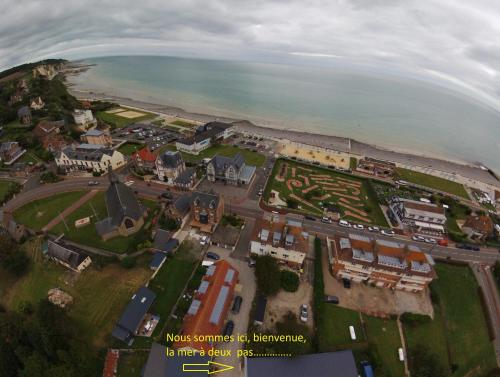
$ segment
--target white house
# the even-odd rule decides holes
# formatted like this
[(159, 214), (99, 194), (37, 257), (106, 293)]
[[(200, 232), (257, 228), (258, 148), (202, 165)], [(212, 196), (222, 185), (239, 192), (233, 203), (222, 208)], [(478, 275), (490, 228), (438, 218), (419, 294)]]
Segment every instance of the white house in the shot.
[(229, 123), (215, 122), (210, 122), (197, 128), (196, 133), (190, 137), (178, 140), (176, 143), (177, 150), (187, 153), (198, 155), (202, 150), (206, 149), (212, 145), (214, 141), (223, 140), (229, 138), (233, 133), (233, 125)]
[(82, 144), (76, 147), (67, 147), (57, 154), (55, 158), (56, 165), (67, 172), (78, 171), (89, 171), (105, 174), (110, 166), (113, 170), (125, 165), (126, 161), (124, 155), (118, 151), (98, 145), (86, 144)]
[(76, 109), (73, 113), (74, 122), (80, 129), (87, 130), (96, 126), (97, 122), (93, 115), (91, 110), (84, 110)]

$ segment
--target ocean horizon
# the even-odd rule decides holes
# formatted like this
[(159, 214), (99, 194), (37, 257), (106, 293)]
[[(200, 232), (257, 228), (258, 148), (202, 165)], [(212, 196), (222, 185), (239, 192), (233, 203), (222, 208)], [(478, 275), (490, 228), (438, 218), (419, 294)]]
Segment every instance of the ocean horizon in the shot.
[(179, 107), (187, 111), (249, 120), (259, 125), (351, 138), (388, 149), (468, 163), (482, 164), (500, 173), (500, 113), (492, 108), (463, 93), (429, 82), (377, 72), (365, 72), (347, 67), (325, 68), (286, 65), (149, 56), (120, 56), (86, 59), (84, 63), (95, 64), (90, 69), (69, 80), (78, 90), (91, 91), (148, 102)]

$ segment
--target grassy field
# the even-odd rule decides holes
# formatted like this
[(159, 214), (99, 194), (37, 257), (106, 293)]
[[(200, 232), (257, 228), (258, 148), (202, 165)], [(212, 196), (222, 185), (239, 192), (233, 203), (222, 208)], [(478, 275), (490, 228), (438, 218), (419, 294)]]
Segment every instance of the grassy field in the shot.
[(74, 298), (74, 303), (69, 306), (69, 314), (79, 326), (81, 335), (91, 340), (96, 347), (102, 347), (109, 344), (111, 331), (133, 293), (141, 286), (145, 284), (152, 271), (145, 267), (137, 267), (130, 269), (124, 269), (118, 264), (108, 265), (98, 270), (91, 267), (80, 274), (76, 274), (51, 261), (45, 260), (40, 251), (41, 239), (32, 239), (27, 245), (28, 253), (33, 261), (28, 273), (14, 283), (2, 297), (2, 302), (11, 309), (16, 310), (20, 302), (25, 301), (34, 303), (43, 298), (47, 297), (47, 291), (58, 286)]
[(155, 118), (156, 116), (155, 114), (139, 111), (132, 109), (129, 110), (140, 113), (145, 115), (135, 118), (129, 118), (123, 117), (118, 114), (112, 114), (105, 111), (97, 112), (96, 114), (96, 118), (117, 128), (122, 128), (134, 123)]
[(189, 128), (196, 127), (196, 124), (180, 120), (176, 120), (172, 122), (171, 123), (171, 124), (183, 127)]
[[(339, 306), (331, 304), (325, 304), (323, 307), (322, 319), (318, 329), (319, 345), (320, 352), (327, 352), (342, 349), (352, 348), (366, 340), (364, 336), (363, 330), (359, 313), (355, 311), (339, 307)], [(354, 326), (357, 339), (356, 341), (351, 340), (349, 329), (350, 325)]]
[(455, 366), (454, 376), (483, 376), (495, 366), (494, 350), (489, 340), (485, 316), (477, 290), (478, 286), (471, 270), (466, 266), (458, 266), (443, 264), (436, 264), (436, 271), (439, 277), (434, 284), (435, 291), (439, 297), (435, 318), (432, 322), (418, 325), (413, 328), (405, 326), (405, 334), (410, 351), (419, 344), (426, 346), (448, 367)]
[(6, 197), (11, 190), (15, 189), (18, 185), (16, 182), (5, 180), (0, 180), (0, 203), (3, 203)]
[(141, 375), (141, 371), (147, 361), (148, 355), (148, 351), (137, 351), (129, 353), (124, 352), (120, 353), (119, 363), (118, 366), (117, 377), (136, 377)]
[(82, 197), (86, 193), (83, 191), (76, 191), (74, 192), (68, 192), (59, 194), (46, 198), (33, 201), (19, 208), (14, 211), (14, 217), (16, 221), (34, 230), (40, 230), (49, 222), (53, 219), (64, 209)]
[[(150, 223), (153, 212), (156, 207), (156, 202), (145, 200), (140, 201), (150, 209), (149, 216), (146, 220), (143, 229), (134, 235), (127, 237), (118, 236), (104, 242), (97, 233), (95, 226), (96, 222), (105, 218), (108, 216), (105, 201), (105, 192), (100, 192), (64, 219), (69, 229), (66, 229), (65, 223), (61, 222), (50, 231), (57, 235), (64, 233), (66, 238), (72, 241), (80, 243), (85, 245), (120, 253), (135, 251), (137, 245), (146, 239), (146, 231), (144, 228)], [(91, 217), (91, 223), (83, 227), (79, 228), (75, 228), (75, 221), (87, 217)]]
[(441, 191), (456, 195), (464, 198), (469, 200), (469, 196), (466, 191), (463, 185), (446, 179), (402, 168), (398, 168), (397, 173), (400, 179), (421, 185)]
[(118, 149), (119, 152), (126, 156), (130, 156), (135, 152), (143, 148), (144, 146), (144, 144), (140, 144), (132, 143), (127, 142), (120, 146)]
[[(285, 202), (291, 199), (299, 205), (298, 210), (317, 215), (323, 214), (322, 206), (329, 203), (338, 206), (343, 218), (356, 222), (379, 225), (387, 227), (387, 223), (378, 202), (375, 192), (367, 180), (321, 167), (306, 165), (293, 161), (280, 159), (275, 164), (269, 180), (264, 192), (264, 199), (269, 203), (272, 190), (277, 191), (281, 200)], [(314, 178), (318, 175), (324, 175), (328, 180), (324, 183)], [(283, 171), (283, 164), (287, 165), (286, 174), (282, 180), (278, 178)], [(317, 187), (308, 194), (303, 190)], [(299, 187), (288, 184), (296, 182)]]
[[(250, 165), (254, 165), (258, 167), (262, 166), (265, 161), (265, 156), (260, 153), (233, 146), (227, 145), (218, 145), (207, 148), (198, 155), (193, 155), (181, 152), (184, 160), (188, 162), (198, 162), (205, 158), (210, 158), (216, 155), (216, 154), (224, 156), (231, 157), (239, 153), (244, 157), (246, 164)], [(167, 145), (165, 149), (172, 150), (176, 150), (175, 145)]]

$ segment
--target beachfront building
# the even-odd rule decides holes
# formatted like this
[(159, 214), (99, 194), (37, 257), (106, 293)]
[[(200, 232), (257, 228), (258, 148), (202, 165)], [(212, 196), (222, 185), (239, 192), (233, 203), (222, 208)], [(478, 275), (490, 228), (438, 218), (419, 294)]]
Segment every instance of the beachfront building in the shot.
[(210, 147), (215, 142), (227, 139), (233, 134), (233, 125), (229, 123), (217, 122), (210, 122), (197, 128), (194, 135), (176, 141), (176, 146), (177, 150), (187, 153), (197, 155), (202, 151)]
[(93, 128), (97, 125), (97, 122), (93, 115), (91, 110), (89, 110), (75, 109), (72, 115), (73, 115), (74, 122), (79, 130), (84, 131), (86, 131)]
[(97, 145), (102, 145), (110, 148), (113, 144), (112, 138), (109, 130), (104, 130), (92, 129), (83, 134), (80, 138), (83, 143)]
[(364, 282), (380, 287), (415, 292), (422, 292), (436, 276), (433, 266), (434, 262), (431, 256), (423, 252), (416, 245), (406, 245), (401, 243), (379, 239), (372, 239), (368, 237), (356, 234), (350, 234), (346, 237), (340, 236), (327, 239), (329, 261), (334, 276), (340, 279), (347, 279), (357, 283)]
[(230, 264), (224, 260), (220, 260), (208, 268), (199, 286), (194, 295), (193, 300), (184, 318), (180, 334), (184, 339), (173, 344), (174, 348), (179, 349), (187, 349), (196, 351), (203, 350), (206, 352), (215, 347), (216, 344), (204, 341), (195, 341), (195, 335), (220, 335), (232, 301), (234, 296), (235, 288), (238, 282), (238, 271)]
[(389, 214), (399, 225), (409, 227), (418, 232), (444, 233), (445, 229), (444, 226), (447, 220), (445, 213), (445, 209), (435, 204), (396, 197), (392, 197), (389, 202)]
[(0, 143), (0, 161), (6, 165), (10, 165), (14, 163), (18, 159), (27, 151), (21, 147), (18, 142), (12, 141), (8, 141)]
[(199, 229), (203, 232), (212, 234), (214, 232), (221, 219), (224, 212), (224, 202), (221, 196), (217, 194), (205, 193), (196, 191), (192, 193), (190, 206), (192, 215), (191, 222), (191, 227)]
[(160, 181), (164, 181), (169, 185), (181, 188), (188, 189), (192, 188), (195, 182), (195, 170), (187, 168), (180, 152), (176, 151), (167, 151), (157, 156), (155, 163), (155, 173)]
[(254, 176), (255, 174), (256, 166), (246, 165), (244, 158), (239, 152), (235, 156), (229, 157), (217, 155), (213, 157), (207, 165), (207, 179), (212, 182), (219, 181), (229, 184), (234, 185), (249, 184)]
[(142, 227), (147, 214), (146, 209), (140, 204), (131, 188), (122, 183), (114, 173), (110, 170), (109, 175), (110, 185), (106, 193), (106, 205), (108, 217), (100, 221), (95, 224), (97, 232), (104, 241), (117, 236), (128, 236), (138, 232)]
[(356, 171), (361, 173), (383, 178), (388, 178), (393, 176), (396, 168), (396, 164), (391, 162), (372, 158), (367, 157), (360, 159), (356, 167)]
[(97, 173), (104, 174), (110, 168), (114, 170), (125, 165), (126, 161), (123, 154), (115, 150), (98, 145), (82, 144), (76, 147), (72, 146), (64, 148), (56, 155), (55, 160), (57, 166), (66, 173), (78, 171), (96, 172)]
[(269, 255), (276, 259), (281, 263), (291, 268), (298, 270), (302, 268), (309, 249), (308, 233), (304, 231), (301, 223), (294, 220), (288, 220), (285, 222), (260, 219), (256, 222), (250, 243), (250, 254), (257, 256)]

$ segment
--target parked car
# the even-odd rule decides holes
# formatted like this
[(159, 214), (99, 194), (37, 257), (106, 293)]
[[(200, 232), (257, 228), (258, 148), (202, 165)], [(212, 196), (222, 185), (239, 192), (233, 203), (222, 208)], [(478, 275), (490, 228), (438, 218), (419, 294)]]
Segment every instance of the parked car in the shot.
[(360, 229), (360, 230), (364, 229), (364, 226), (360, 224), (353, 224), (353, 228), (356, 229)]
[(351, 225), (348, 221), (344, 220), (340, 220), (339, 222), (339, 226), (350, 228), (351, 226)]
[(173, 195), (169, 192), (163, 192), (161, 195), (162, 198), (168, 199), (172, 199), (173, 197)]
[(345, 278), (342, 279), (342, 280), (344, 288), (350, 289), (351, 287), (351, 281), (349, 279)]
[(252, 268), (254, 268), (256, 264), (256, 261), (252, 259), (250, 259), (248, 263), (248, 266)]
[(234, 300), (234, 302), (231, 311), (234, 314), (238, 314), (240, 310), (242, 304), (243, 298), (240, 296), (236, 296)]
[(412, 240), (419, 242), (424, 242), (425, 240), (425, 238), (421, 236), (417, 235), (413, 235), (415, 236), (412, 236)]
[(439, 239), (438, 242), (439, 245), (442, 246), (447, 247), (448, 245), (448, 240), (446, 239)]
[(324, 223), (330, 223), (331, 225), (332, 221), (329, 217), (323, 216), (325, 217), (322, 217), (321, 221)]
[(456, 246), (457, 248), (474, 251), (480, 251), (480, 247), (479, 247), (475, 245), (464, 243), (457, 243)]
[(368, 229), (370, 232), (379, 232), (380, 230), (380, 228), (376, 226), (369, 226)]
[(303, 322), (307, 322), (308, 318), (308, 305), (306, 304), (302, 304), (300, 308), (300, 320)]
[(438, 242), (433, 238), (425, 238), (425, 242), (428, 243), (432, 244), (436, 244)]
[(88, 184), (88, 186), (95, 186), (101, 184), (97, 181), (89, 181)]
[(337, 296), (334, 296), (329, 295), (325, 296), (325, 301), (326, 303), (339, 304), (339, 300)]
[(220, 257), (217, 253), (209, 251), (210, 252), (207, 252), (206, 256), (208, 259), (219, 260), (220, 258)]
[(205, 235), (201, 237), (200, 241), (200, 245), (205, 246), (208, 242), (208, 236)]
[(307, 215), (306, 214), (305, 219), (312, 221), (316, 221), (316, 218), (310, 215)]
[(234, 330), (234, 322), (231, 320), (229, 320), (226, 324), (223, 331), (223, 336), (231, 336)]
[(383, 229), (380, 232), (382, 235), (389, 236), (391, 237), (395, 235), (395, 232), (391, 230), (387, 230)]

